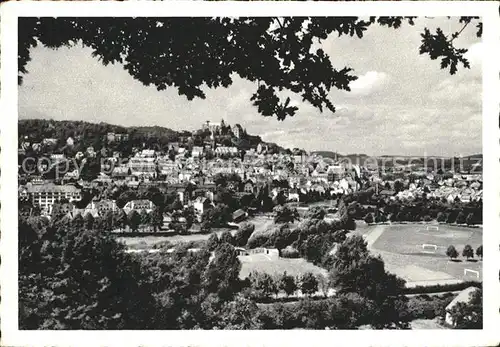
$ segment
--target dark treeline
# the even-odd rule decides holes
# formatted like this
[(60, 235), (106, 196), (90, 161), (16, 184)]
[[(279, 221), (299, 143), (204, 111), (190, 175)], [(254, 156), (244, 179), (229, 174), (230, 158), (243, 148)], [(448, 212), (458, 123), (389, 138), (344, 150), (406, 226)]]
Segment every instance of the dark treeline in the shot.
[[(189, 251), (187, 245), (177, 248), (174, 253), (134, 254), (126, 253), (124, 247), (116, 241), (114, 235), (85, 224), (82, 220), (27, 218), (21, 217), (19, 228), (19, 291), (20, 311), (19, 324), (22, 329), (193, 329), (252, 329), (285, 325), (275, 320), (271, 323), (247, 290), (248, 286), (238, 278), (241, 267), (235, 248), (224, 240), (216, 243), (212, 254), (207, 245), (196, 252)], [(344, 307), (363, 306), (363, 318), (352, 320), (350, 327), (368, 324), (378, 327), (406, 327), (408, 323), (404, 313), (405, 299), (401, 294), (404, 282), (387, 273), (381, 260), (370, 255), (362, 237), (351, 237), (342, 242), (330, 268), (332, 285), (338, 288), (339, 297), (334, 300), (328, 327), (335, 328), (346, 325), (338, 321), (342, 315), (332, 313)]]
[(473, 225), (482, 224), (482, 211), (483, 205), (481, 200), (465, 203), (457, 199), (451, 203), (444, 199), (423, 197), (412, 200), (389, 199), (386, 197), (374, 195), (371, 190), (366, 192), (362, 192), (345, 197), (350, 215), (355, 219), (359, 220), (363, 219), (368, 223), (381, 223), (389, 221), (394, 222), (406, 222), (437, 221), (441, 223), (452, 223)]
[[(119, 151), (125, 154), (130, 154), (133, 147), (141, 148), (145, 145), (148, 148), (161, 148), (168, 149), (168, 143), (175, 141), (179, 141), (180, 137), (185, 134), (170, 129), (157, 126), (151, 127), (124, 127), (101, 122), (99, 123), (94, 123), (79, 121), (59, 121), (40, 119), (19, 120), (19, 144), (24, 141), (27, 136), (30, 143), (41, 143), (46, 138), (52, 138), (58, 141), (55, 143), (46, 144), (43, 148), (43, 152), (53, 153), (54, 152), (70, 155), (85, 151), (88, 147), (92, 146), (94, 150), (99, 151), (103, 148)], [(110, 132), (128, 135), (128, 140), (122, 141), (108, 142), (106, 136)], [(74, 141), (73, 146), (68, 146), (67, 140), (70, 136)]]
[[(233, 238), (228, 231), (219, 237), (215, 234), (196, 251), (192, 251), (193, 244), (178, 245), (173, 253), (164, 251), (172, 246), (165, 244), (158, 253), (133, 254), (125, 252), (124, 246), (116, 241), (115, 236), (83, 218), (47, 218), (19, 216), (19, 324), (22, 329), (283, 329), (291, 328), (328, 329), (353, 329), (365, 325), (377, 328), (407, 328), (411, 319), (422, 316), (416, 311), (438, 312), (445, 302), (417, 303), (407, 299), (403, 280), (387, 272), (381, 258), (371, 255), (362, 236), (345, 237), (345, 225), (325, 223), (323, 209), (312, 209), (305, 222), (298, 228), (297, 237), (291, 244), (307, 259), (324, 267), (328, 272), (328, 278), (321, 279), (307, 272), (295, 280), (284, 273), (279, 280), (269, 279), (268, 275), (254, 274), (245, 280), (239, 278), (241, 267), (237, 252), (233, 245), (244, 245), (255, 228), (249, 223), (244, 224)], [(264, 297), (281, 292), (291, 296), (297, 289), (308, 296), (300, 301), (291, 313), (280, 303), (265, 307), (256, 305)], [(308, 297), (319, 289), (324, 292), (328, 288), (335, 288), (337, 296), (326, 299), (326, 305)], [(274, 247), (285, 249), (290, 245), (290, 233), (285, 226), (280, 237), (271, 238)]]

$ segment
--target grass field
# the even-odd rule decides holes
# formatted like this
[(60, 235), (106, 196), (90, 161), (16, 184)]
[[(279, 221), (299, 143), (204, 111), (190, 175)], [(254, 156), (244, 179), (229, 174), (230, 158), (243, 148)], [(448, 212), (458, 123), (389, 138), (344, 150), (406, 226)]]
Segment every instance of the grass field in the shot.
[[(250, 238), (250, 239), (259, 235), (268, 235), (276, 229), (280, 225), (274, 224), (274, 218), (263, 215), (257, 215), (245, 221), (255, 225), (255, 229)], [(295, 223), (289, 223), (290, 229), (296, 228), (300, 223), (296, 221)]]
[[(482, 261), (475, 260), (467, 261), (461, 254), (465, 245), (470, 244), (474, 250), (482, 243), (482, 229), (476, 229), (439, 225), (439, 231), (428, 230), (424, 224), (412, 224), (402, 225), (396, 224), (393, 225), (364, 226), (355, 231), (365, 236), (372, 252), (381, 255), (386, 265), (387, 270), (398, 275), (407, 281), (409, 286), (442, 283), (453, 283), (465, 280), (482, 280)], [(449, 245), (454, 245), (460, 254), (458, 261), (450, 261), (446, 254), (446, 250)], [(422, 249), (422, 244), (430, 244), (438, 246), (437, 250), (430, 251)], [(464, 269), (479, 271), (479, 278), (472, 272), (464, 276)]]
[(242, 266), (240, 273), (240, 278), (245, 278), (253, 271), (264, 272), (273, 275), (277, 274), (280, 275), (286, 271), (288, 275), (296, 276), (300, 276), (307, 272), (311, 272), (315, 274), (327, 276), (327, 271), (312, 264), (301, 258), (296, 259), (282, 258), (273, 258), (265, 254), (254, 254), (246, 256), (239, 256)]

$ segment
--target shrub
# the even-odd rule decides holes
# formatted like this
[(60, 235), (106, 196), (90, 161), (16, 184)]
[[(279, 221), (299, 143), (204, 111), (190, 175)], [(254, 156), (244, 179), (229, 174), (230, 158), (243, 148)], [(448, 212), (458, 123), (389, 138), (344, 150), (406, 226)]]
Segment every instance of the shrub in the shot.
[(299, 258), (300, 256), (299, 251), (296, 249), (290, 246), (289, 246), (282, 250), (281, 251), (281, 257), (286, 258)]
[(446, 254), (450, 259), (454, 259), (458, 257), (458, 252), (454, 246), (452, 245), (450, 245), (447, 250), (446, 253)]
[(265, 245), (266, 245), (269, 240), (269, 238), (268, 236), (263, 234), (258, 234), (260, 235), (256, 235), (250, 238), (247, 243), (247, 248), (254, 248), (261, 247)]
[(436, 296), (422, 295), (416, 296), (409, 298), (407, 305), (408, 309), (408, 313), (411, 319), (433, 319), (438, 316), (445, 316), (446, 311), (445, 310), (447, 305), (454, 299), (454, 295), (451, 293), (447, 293), (442, 295)]
[(368, 224), (372, 224), (374, 221), (374, 217), (372, 213), (370, 213), (366, 215), (365, 218), (365, 222)]
[(481, 244), (476, 250), (476, 255), (482, 259), (483, 257), (483, 247)]
[(464, 248), (462, 253), (462, 257), (463, 256), (467, 258), (467, 260), (474, 257), (474, 251), (470, 244), (469, 246), (467, 243)]
[(442, 223), (446, 222), (447, 218), (446, 214), (442, 213), (444, 212), (439, 212), (437, 215), (437, 221), (441, 223)]
[(220, 243), (227, 243), (231, 245), (234, 245), (234, 239), (230, 231), (226, 230), (221, 234), (221, 235), (219, 239)]
[(236, 232), (234, 237), (235, 245), (238, 246), (242, 247), (246, 245), (250, 237), (254, 231), (255, 229), (255, 225), (251, 223), (243, 223), (240, 227), (238, 231)]
[(447, 292), (460, 291), (472, 286), (479, 288), (483, 287), (482, 286), (481, 282), (475, 281), (467, 281), (465, 282), (457, 283), (441, 285), (422, 286), (408, 287), (404, 288), (402, 294), (417, 294), (432, 293)]

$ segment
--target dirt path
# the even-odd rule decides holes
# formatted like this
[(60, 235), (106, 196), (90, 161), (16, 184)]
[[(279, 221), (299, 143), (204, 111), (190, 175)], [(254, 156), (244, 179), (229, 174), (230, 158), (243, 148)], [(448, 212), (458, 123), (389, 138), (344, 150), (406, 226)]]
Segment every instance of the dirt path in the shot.
[(367, 243), (367, 247), (370, 252), (373, 248), (373, 245), (376, 241), (382, 234), (385, 230), (385, 226), (383, 225), (377, 225), (374, 229), (365, 235), (364, 236), (365, 239)]

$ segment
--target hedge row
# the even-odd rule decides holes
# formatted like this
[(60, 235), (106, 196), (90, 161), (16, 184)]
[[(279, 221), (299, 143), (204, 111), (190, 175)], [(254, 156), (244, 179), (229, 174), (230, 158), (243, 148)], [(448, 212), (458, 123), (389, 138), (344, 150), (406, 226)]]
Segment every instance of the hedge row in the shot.
[(440, 284), (428, 286), (422, 286), (408, 287), (403, 290), (403, 294), (423, 294), (434, 293), (447, 292), (460, 291), (472, 286), (478, 288), (482, 288), (482, 283), (477, 281), (467, 281), (463, 282), (450, 284), (446, 284), (442, 285)]

